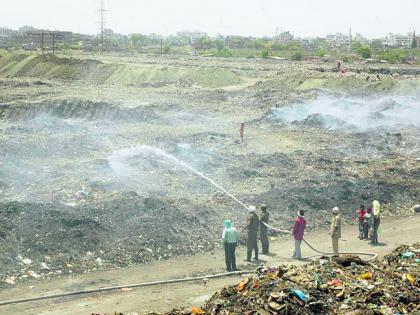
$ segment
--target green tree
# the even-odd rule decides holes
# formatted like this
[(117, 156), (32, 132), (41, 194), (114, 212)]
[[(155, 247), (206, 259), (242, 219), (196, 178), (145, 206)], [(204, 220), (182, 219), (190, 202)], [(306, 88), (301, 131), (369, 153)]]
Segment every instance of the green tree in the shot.
[(399, 63), (404, 61), (407, 55), (407, 52), (403, 49), (389, 49), (380, 53), (379, 56), (380, 59), (385, 60), (391, 63)]
[(368, 59), (366, 58), (371, 58), (372, 54), (372, 52), (370, 46), (366, 45), (363, 45), (359, 47), (357, 51), (361, 56), (363, 58)]
[(258, 38), (260, 39), (256, 39), (254, 43), (256, 49), (266, 49), (267, 47), (268, 41), (264, 39)]
[(376, 40), (372, 40), (372, 43), (371, 41), (370, 45), (373, 51), (378, 51), (384, 48), (383, 41), (380, 39), (374, 39)]
[(327, 53), (326, 49), (322, 47), (319, 47), (316, 52), (316, 55), (321, 58), (325, 56)]
[(352, 50), (358, 52), (359, 49), (363, 46), (361, 42), (359, 41), (353, 41), (351, 45)]
[(138, 47), (146, 45), (148, 40), (147, 36), (144, 35), (139, 33), (129, 34), (129, 39), (133, 47)]
[(293, 52), (291, 56), (291, 60), (299, 61), (303, 59), (304, 55), (304, 51), (302, 50), (298, 50), (294, 52)]
[(219, 57), (229, 58), (233, 56), (233, 55), (230, 49), (226, 47), (221, 48), (223, 49), (217, 51), (216, 56)]
[(199, 38), (198, 37), (197, 44), (197, 48), (200, 50), (207, 50), (211, 48), (212, 47), (212, 43), (211, 39), (207, 36), (203, 36)]
[(171, 48), (170, 44), (169, 43), (165, 43), (163, 47), (163, 54), (168, 54), (170, 52)]
[(225, 44), (225, 42), (223, 40), (219, 39), (218, 38), (215, 42), (216, 47), (219, 52), (224, 48)]
[(268, 58), (269, 54), (268, 50), (266, 49), (264, 50), (262, 50), (260, 55), (262, 56), (260, 57), (265, 59)]

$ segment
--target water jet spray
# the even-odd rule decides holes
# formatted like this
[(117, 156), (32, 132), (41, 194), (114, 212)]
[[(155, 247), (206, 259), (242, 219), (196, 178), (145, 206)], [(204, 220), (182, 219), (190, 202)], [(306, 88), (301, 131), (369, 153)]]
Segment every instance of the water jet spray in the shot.
[(122, 149), (114, 153), (108, 158), (110, 167), (115, 171), (119, 172), (125, 169), (127, 160), (134, 157), (139, 156), (151, 154), (157, 156), (161, 157), (167, 160), (171, 161), (196, 175), (210, 183), (220, 191), (227, 195), (237, 203), (246, 209), (248, 209), (248, 207), (233, 195), (215, 181), (185, 162), (168, 153), (161, 149), (145, 145), (141, 146)]

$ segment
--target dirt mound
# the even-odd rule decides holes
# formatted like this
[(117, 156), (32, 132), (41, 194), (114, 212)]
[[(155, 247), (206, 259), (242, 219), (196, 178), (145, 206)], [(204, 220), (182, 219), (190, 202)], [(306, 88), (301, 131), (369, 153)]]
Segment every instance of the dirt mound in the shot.
[(82, 79), (88, 73), (94, 70), (103, 63), (97, 60), (60, 57), (51, 54), (43, 55), (27, 55), (23, 54), (13, 55), (13, 54), (0, 60), (0, 74), (7, 74), (8, 76), (19, 77), (37, 77), (54, 78), (71, 80)]
[(242, 81), (237, 74), (230, 70), (219, 67), (212, 67), (208, 68), (198, 67), (163, 67), (162, 64), (157, 65), (124, 63), (104, 63), (98, 60), (61, 57), (53, 55), (43, 55), (15, 54), (11, 53), (0, 59), (0, 76), (15, 77), (30, 77), (45, 78), (67, 80), (84, 80), (92, 82), (104, 84), (118, 84), (126, 86), (153, 87), (157, 88), (170, 85), (177, 87), (190, 87), (194, 85), (213, 88), (238, 84)]
[[(0, 204), (0, 214), (2, 218), (0, 225), (0, 279), (5, 280), (12, 277), (18, 281), (34, 278), (58, 276), (75, 272), (83, 272), (97, 268), (112, 268), (168, 258), (175, 255), (183, 255), (208, 250), (214, 246), (218, 234), (207, 226), (204, 221), (208, 213), (201, 211), (200, 216), (188, 214), (168, 200), (140, 197), (134, 193), (127, 193), (107, 198), (99, 203), (93, 203), (88, 206), (70, 207), (59, 204), (7, 203)], [(185, 207), (194, 207), (185, 201)], [(39, 276), (31, 276), (32, 272)], [(194, 224), (194, 230), (189, 227)], [(197, 238), (198, 233), (201, 237)]]
[(102, 119), (115, 120), (140, 121), (149, 121), (155, 119), (157, 116), (150, 107), (124, 108), (109, 103), (88, 101), (73, 99), (75, 100), (65, 100), (53, 102), (44, 102), (40, 104), (29, 104), (27, 103), (19, 105), (15, 104), (0, 104), (0, 120), (19, 120), (32, 119), (40, 115), (49, 115), (62, 118), (80, 118), (90, 120), (98, 120)]

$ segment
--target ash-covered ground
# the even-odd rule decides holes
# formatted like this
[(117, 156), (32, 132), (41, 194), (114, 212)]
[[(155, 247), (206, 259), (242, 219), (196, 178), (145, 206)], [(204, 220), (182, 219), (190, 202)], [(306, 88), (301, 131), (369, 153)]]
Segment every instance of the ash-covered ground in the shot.
[[(328, 224), (329, 209), (335, 205), (341, 207), (349, 220), (354, 219), (356, 207), (378, 198), (383, 204), (387, 215), (407, 214), (418, 201), (419, 183), (420, 79), (416, 70), (406, 66), (385, 66), (349, 65), (349, 73), (344, 77), (332, 72), (318, 71), (330, 65), (242, 59), (181, 58), (163, 59), (150, 56), (80, 56), (76, 58), (47, 56), (3, 54), (0, 59), (0, 263), (0, 278), (11, 282), (40, 277), (48, 277), (103, 268), (111, 268), (211, 250), (219, 245), (222, 219), (230, 218), (240, 227), (245, 223), (246, 213), (235, 201), (190, 169), (202, 172), (246, 204), (268, 204), (275, 227), (290, 228), (297, 209), (306, 209), (311, 229)], [(239, 124), (245, 121), (245, 142), (239, 141)], [(372, 72), (381, 73), (381, 80), (366, 81), (365, 77)]]

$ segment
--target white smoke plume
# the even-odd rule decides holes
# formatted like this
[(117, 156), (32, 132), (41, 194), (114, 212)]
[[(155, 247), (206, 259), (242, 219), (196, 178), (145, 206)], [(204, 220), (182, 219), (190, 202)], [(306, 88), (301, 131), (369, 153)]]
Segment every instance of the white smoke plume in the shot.
[(312, 126), (336, 130), (359, 131), (365, 131), (382, 127), (389, 128), (396, 128), (409, 126), (420, 127), (420, 96), (393, 96), (376, 98), (370, 97), (361, 98), (351, 97), (342, 97), (327, 95), (321, 95), (315, 99), (301, 104), (294, 104), (280, 108), (273, 108), (269, 116), (269, 120), (300, 124), (306, 124)]

